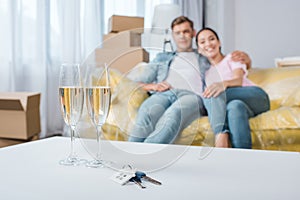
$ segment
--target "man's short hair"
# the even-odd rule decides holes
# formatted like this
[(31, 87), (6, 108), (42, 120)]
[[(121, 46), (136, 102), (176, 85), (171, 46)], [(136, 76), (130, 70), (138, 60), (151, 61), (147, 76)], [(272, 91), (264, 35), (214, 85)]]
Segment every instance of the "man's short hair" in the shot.
[(193, 25), (193, 21), (192, 21), (188, 18), (184, 16), (181, 16), (176, 18), (172, 21), (171, 26), (172, 31), (174, 27), (175, 26), (181, 24), (185, 22), (188, 22), (190, 25), (192, 29), (194, 29)]

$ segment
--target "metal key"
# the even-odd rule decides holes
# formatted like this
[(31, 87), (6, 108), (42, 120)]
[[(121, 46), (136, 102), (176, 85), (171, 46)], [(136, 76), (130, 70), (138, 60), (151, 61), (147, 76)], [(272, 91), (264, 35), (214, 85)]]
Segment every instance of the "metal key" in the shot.
[(137, 176), (133, 177), (128, 181), (133, 182), (143, 189), (146, 188), (143, 184), (142, 186), (142, 183), (140, 182), (142, 182), (140, 177)]
[(138, 177), (139, 179), (143, 179), (157, 185), (162, 185), (162, 184), (161, 182), (154, 179), (148, 176), (143, 172), (139, 171), (138, 170), (135, 174), (137, 178)]

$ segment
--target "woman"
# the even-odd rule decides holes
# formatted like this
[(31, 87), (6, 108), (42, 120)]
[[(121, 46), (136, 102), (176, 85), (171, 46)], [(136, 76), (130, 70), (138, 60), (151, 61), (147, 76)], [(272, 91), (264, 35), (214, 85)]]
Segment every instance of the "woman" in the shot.
[(231, 54), (225, 55), (221, 54), (221, 43), (217, 34), (215, 31), (209, 28), (204, 28), (197, 33), (196, 38), (199, 53), (205, 55), (209, 60), (211, 64), (210, 68), (203, 70), (202, 74), (203, 80), (206, 86), (203, 93), (204, 104), (208, 112), (210, 122), (213, 130), (216, 135), (216, 147), (229, 147), (230, 145), (229, 141), (231, 141), (231, 146), (235, 148), (252, 148), (252, 144), (250, 128), (248, 119), (268, 110), (270, 107), (269, 99), (267, 93), (250, 81), (247, 77), (247, 69), (246, 65), (239, 62), (233, 62)]

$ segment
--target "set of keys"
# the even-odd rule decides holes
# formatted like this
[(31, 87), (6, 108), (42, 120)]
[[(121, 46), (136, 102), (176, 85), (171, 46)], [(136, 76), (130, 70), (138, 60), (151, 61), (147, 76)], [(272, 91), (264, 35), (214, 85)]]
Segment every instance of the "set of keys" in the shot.
[(161, 182), (150, 177), (146, 175), (146, 173), (130, 168), (131, 169), (124, 169), (119, 171), (111, 177), (112, 180), (120, 184), (120, 185), (124, 185), (128, 183), (128, 182), (132, 182), (139, 186), (139, 187), (143, 189), (147, 187), (142, 184), (142, 181), (147, 181), (153, 184), (158, 185), (162, 185), (162, 183)]
[(139, 171), (136, 171), (135, 174), (136, 175), (128, 180), (131, 182), (133, 182), (143, 189), (147, 187), (142, 184), (142, 180), (144, 180), (156, 185), (161, 185), (163, 184), (159, 181), (152, 178), (148, 176), (143, 172)]

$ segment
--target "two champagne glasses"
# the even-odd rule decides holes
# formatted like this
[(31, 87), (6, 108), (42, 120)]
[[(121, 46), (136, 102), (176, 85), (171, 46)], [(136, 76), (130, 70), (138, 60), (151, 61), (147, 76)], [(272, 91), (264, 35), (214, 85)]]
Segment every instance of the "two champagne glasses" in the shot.
[[(85, 80), (83, 85), (81, 81), (80, 66), (79, 64), (64, 64), (61, 66), (59, 87), (59, 93), (63, 117), (65, 122), (71, 128), (71, 151), (69, 156), (64, 160), (60, 161), (60, 164), (65, 165), (75, 165), (86, 164), (86, 166), (95, 168), (107, 166), (110, 162), (101, 160), (101, 145), (102, 127), (106, 120), (109, 112), (111, 97), (111, 92), (110, 88), (108, 67), (106, 63), (102, 63), (100, 64), (91, 64), (87, 65)], [(85, 97), (87, 109), (90, 118), (96, 129), (97, 137), (97, 152), (94, 160), (88, 162), (83, 159), (79, 159), (74, 149), (75, 136), (77, 123), (78, 123), (82, 113), (84, 100), (84, 87), (85, 89)]]

